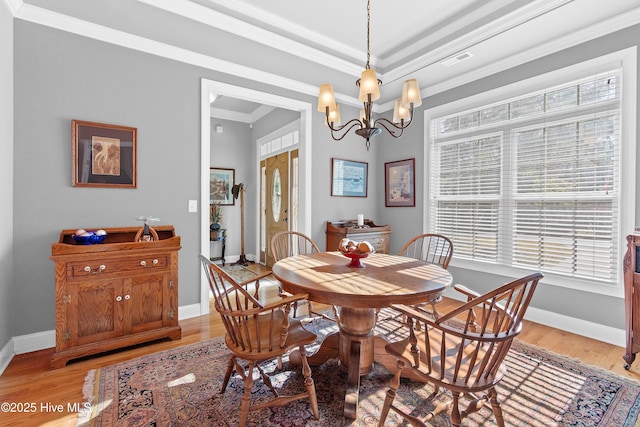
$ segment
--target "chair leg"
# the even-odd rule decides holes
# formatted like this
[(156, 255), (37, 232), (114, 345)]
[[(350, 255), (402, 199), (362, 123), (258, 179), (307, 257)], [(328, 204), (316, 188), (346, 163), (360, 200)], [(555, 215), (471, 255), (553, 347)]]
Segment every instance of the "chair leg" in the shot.
[(253, 371), (255, 363), (254, 361), (250, 361), (245, 374), (244, 383), (244, 388), (243, 395), (241, 401), (239, 421), (238, 427), (245, 427), (247, 423), (249, 413), (251, 404), (251, 392), (254, 384), (253, 377)]
[(451, 421), (451, 425), (454, 427), (461, 427), (462, 420), (459, 408), (459, 400), (461, 393), (457, 392), (452, 392), (453, 398), (452, 407), (450, 415)]
[(437, 320), (440, 316), (436, 308), (436, 303), (440, 301), (442, 299), (440, 298), (436, 300), (430, 300), (429, 303), (430, 304), (432, 308), (432, 312), (434, 319), (436, 319)]
[(235, 362), (235, 358), (232, 354), (229, 359), (227, 365), (227, 369), (224, 378), (220, 393), (224, 393), (229, 382), (231, 375), (232, 375)]
[(317, 401), (317, 397), (316, 393), (315, 384), (311, 374), (311, 370), (306, 356), (306, 350), (304, 346), (299, 346), (299, 350), (301, 358), (302, 364), (302, 369), (303, 375), (305, 379), (305, 385), (309, 398), (314, 419), (319, 419), (319, 409)]
[(498, 394), (495, 388), (491, 388), (488, 392), (490, 397), (490, 401), (494, 415), (496, 419), (497, 425), (500, 427), (505, 427), (505, 423), (500, 403), (498, 399)]
[(311, 301), (307, 301), (308, 307), (308, 314), (309, 318), (312, 318), (313, 316), (313, 310), (312, 303)]
[(397, 363), (397, 368), (396, 372), (392, 378), (390, 382), (390, 387), (387, 391), (385, 400), (381, 411), (380, 416), (378, 427), (384, 427), (386, 419), (392, 406), (395, 399), (396, 393), (400, 383), (400, 376), (405, 364), (400, 359)]

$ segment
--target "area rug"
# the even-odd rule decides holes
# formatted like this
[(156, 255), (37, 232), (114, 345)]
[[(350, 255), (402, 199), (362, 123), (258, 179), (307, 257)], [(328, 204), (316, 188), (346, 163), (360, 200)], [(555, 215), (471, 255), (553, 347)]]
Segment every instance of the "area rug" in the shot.
[[(232, 378), (226, 392), (219, 395), (228, 355), (222, 339), (218, 338), (149, 355), (92, 371), (87, 376), (84, 389), (86, 401), (91, 403), (91, 410), (79, 415), (78, 426), (108, 427), (113, 426), (236, 426), (243, 383), (239, 377)], [(515, 342), (507, 360), (509, 372), (498, 388), (507, 426), (587, 426), (617, 427), (634, 426), (640, 410), (640, 385), (636, 382), (520, 342)], [(331, 360), (313, 370), (320, 411), (320, 420), (314, 420), (307, 401), (294, 402), (282, 408), (268, 408), (249, 414), (250, 425), (264, 427), (377, 426), (380, 411), (391, 375), (384, 367), (376, 366), (373, 372), (361, 379), (360, 399), (356, 421), (343, 417), (346, 374), (339, 368), (336, 360)], [(395, 404), (413, 409), (414, 414), (424, 415), (434, 409), (435, 404), (450, 399), (448, 392), (442, 392), (431, 401), (424, 399), (434, 391), (431, 386), (403, 380)], [(274, 362), (263, 366), (275, 374), (274, 385), (283, 388), (284, 392), (298, 392), (304, 389), (301, 373), (297, 370), (292, 373), (279, 370)], [(465, 419), (463, 425), (473, 427), (495, 425), (495, 419), (487, 407)], [(306, 326), (321, 336), (335, 331), (335, 323), (324, 320), (315, 320)], [(380, 325), (377, 332), (392, 336), (399, 331), (388, 319)], [(448, 414), (442, 414), (430, 421), (434, 427), (451, 426)], [(258, 387), (252, 396), (257, 399), (271, 394), (258, 380)], [(408, 425), (391, 412), (386, 422), (388, 426)]]
[(221, 268), (234, 279), (239, 282), (243, 282), (257, 276), (257, 274), (249, 269), (241, 265), (228, 265)]

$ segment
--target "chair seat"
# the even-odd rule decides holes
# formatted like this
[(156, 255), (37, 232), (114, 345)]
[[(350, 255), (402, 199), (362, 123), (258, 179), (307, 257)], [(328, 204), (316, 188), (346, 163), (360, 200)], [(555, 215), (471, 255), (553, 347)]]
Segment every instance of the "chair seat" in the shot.
[[(462, 339), (456, 336), (457, 340), (451, 339), (452, 335), (447, 333), (446, 349), (451, 349), (445, 353), (444, 370), (442, 366), (442, 358), (440, 353), (432, 354), (430, 364), (427, 355), (424, 351), (419, 351), (419, 364), (415, 363), (415, 354), (412, 350), (412, 346), (408, 338), (403, 340), (387, 344), (384, 348), (388, 353), (405, 362), (406, 369), (411, 369), (411, 378), (415, 380), (421, 378), (423, 382), (427, 382), (450, 389), (462, 388), (469, 392), (479, 392), (491, 387), (501, 380), (506, 373), (506, 367), (502, 364), (495, 374), (488, 374), (476, 379), (474, 370), (469, 374), (470, 366), (478, 367), (470, 361), (477, 359), (482, 359), (487, 352), (489, 345), (488, 343), (476, 350), (475, 345), (467, 345), (459, 364), (456, 364), (456, 360), (451, 360), (451, 354), (457, 354)], [(442, 335), (439, 330), (430, 329), (428, 333), (433, 348), (441, 348)], [(420, 338), (417, 345), (419, 349), (425, 349), (424, 338)]]
[[(280, 325), (285, 320), (286, 314), (283, 310), (275, 310), (273, 317), (269, 314), (263, 314), (247, 320), (246, 324), (250, 333), (251, 338), (250, 343), (236, 344), (230, 335), (226, 334), (225, 339), (226, 345), (233, 354), (243, 359), (250, 360), (262, 360), (283, 354), (291, 348), (314, 343), (317, 337), (314, 333), (310, 332), (304, 328), (299, 320), (291, 317), (288, 318), (289, 326), (287, 337), (285, 342), (281, 347), (280, 342), (279, 328), (274, 328), (274, 325)], [(258, 324), (256, 328), (256, 321)]]

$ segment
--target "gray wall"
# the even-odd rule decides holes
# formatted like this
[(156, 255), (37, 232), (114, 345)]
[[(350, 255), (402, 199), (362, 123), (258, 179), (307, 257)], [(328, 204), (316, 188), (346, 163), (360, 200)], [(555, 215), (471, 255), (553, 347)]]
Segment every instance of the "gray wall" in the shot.
[[(313, 173), (312, 186), (313, 190), (312, 201), (312, 213), (313, 217), (311, 235), (318, 245), (320, 249), (324, 250), (326, 245), (326, 221), (332, 220), (355, 219), (359, 212), (378, 223), (380, 207), (384, 205), (384, 186), (379, 186), (380, 178), (384, 181), (383, 170), (383, 165), (378, 161), (380, 144), (386, 143), (382, 139), (372, 140), (370, 150), (366, 151), (364, 139), (351, 132), (340, 141), (334, 141), (324, 121), (324, 115), (318, 112), (313, 108), (313, 152), (312, 159)], [(349, 197), (331, 196), (331, 184), (332, 158), (363, 162), (368, 163), (368, 197)], [(359, 110), (342, 104), (340, 108), (343, 123), (359, 114)], [(327, 248), (333, 250), (336, 248)]]
[[(551, 55), (445, 92), (424, 99), (421, 109), (434, 107), (490, 90), (626, 48), (637, 45), (640, 38), (640, 25), (632, 27)], [(625, 328), (623, 299), (551, 286), (541, 286), (536, 292), (532, 305), (537, 308), (621, 329)], [(416, 116), (415, 128), (410, 129), (411, 133), (404, 137), (403, 144), (410, 143), (411, 147), (400, 146), (391, 141), (384, 146), (381, 163), (385, 161), (400, 160), (406, 157), (416, 157), (416, 176), (417, 186), (423, 185), (425, 172), (424, 161), (424, 138), (422, 134), (424, 116), (421, 114)], [(416, 208), (383, 208), (381, 218), (395, 226), (392, 242), (392, 251), (398, 251), (404, 241), (413, 235), (421, 232), (423, 212), (423, 198), (419, 196), (416, 201)], [(450, 268), (456, 283), (461, 283), (482, 291), (512, 279), (451, 266)], [(640, 226), (640, 197), (636, 194), (636, 224)], [(637, 182), (635, 191), (640, 192), (640, 186)], [(403, 227), (399, 224), (413, 224), (409, 227)], [(626, 246), (624, 235), (620, 243)], [(640, 150), (636, 151), (640, 161)], [(640, 173), (635, 178), (640, 181)], [(419, 193), (426, 190), (418, 188)], [(625, 230), (628, 234), (634, 230)]]
[[(200, 299), (197, 256), (199, 245), (199, 215), (187, 212), (187, 199), (199, 199), (200, 177), (199, 164), (200, 146), (199, 99), (201, 70), (175, 62), (21, 21), (15, 21), (15, 165), (15, 190), (14, 213), (15, 294), (12, 300), (13, 336), (54, 329), (54, 265), (49, 259), (51, 243), (58, 240), (59, 230), (67, 228), (97, 228), (113, 226), (139, 226), (138, 216), (151, 215), (161, 218), (160, 224), (172, 224), (182, 239), (179, 270), (179, 305), (194, 304)], [(138, 129), (137, 189), (73, 188), (71, 184), (71, 119), (78, 119), (132, 126)]]
[[(13, 210), (11, 209), (13, 197), (13, 18), (9, 12), (4, 6), (0, 6), (0, 183), (0, 204), (3, 208), (0, 217), (0, 267), (0, 350), (8, 342), (13, 335), (12, 320), (12, 303), (14, 294), (13, 277)], [(0, 373), (6, 361), (0, 360)]]
[[(0, 307), (11, 311), (13, 327), (0, 327), (0, 345), (4, 345), (9, 337), (54, 329), (54, 267), (49, 258), (51, 245), (63, 228), (139, 225), (134, 219), (142, 214), (161, 217), (161, 224), (173, 224), (181, 237), (179, 305), (198, 304), (200, 296), (200, 268), (197, 261), (201, 235), (209, 230), (199, 230), (199, 214), (187, 213), (187, 199), (199, 199), (200, 177), (200, 78), (206, 78), (294, 98), (314, 104), (315, 99), (245, 80), (17, 20), (14, 35), (14, 162), (17, 166), (12, 174), (15, 184), (13, 238), (8, 245), (15, 255), (13, 265), (9, 255), (2, 255), (1, 262), (10, 266), (1, 270)], [(493, 88), (526, 77), (636, 44), (640, 34), (637, 26), (598, 40), (433, 97), (425, 90), (425, 102), (416, 115), (416, 121), (400, 140), (382, 136), (372, 142), (371, 151), (366, 151), (362, 139), (352, 134), (340, 142), (332, 141), (320, 113), (312, 114), (312, 236), (322, 249), (325, 245), (326, 220), (352, 218), (359, 213), (392, 227), (391, 249), (396, 252), (411, 235), (421, 231), (423, 220), (422, 204), (424, 164), (422, 109)], [(77, 188), (71, 187), (71, 118), (138, 127), (138, 188), (133, 190)], [(555, 288), (541, 290), (533, 304), (538, 307), (619, 328), (623, 328), (622, 300)], [(384, 162), (404, 159), (416, 157), (417, 208), (384, 208)], [(368, 198), (330, 197), (331, 157), (367, 162), (369, 166)], [(492, 286), (503, 278), (453, 268), (455, 281), (485, 287)], [(268, 133), (271, 123), (265, 122), (251, 138)], [(341, 106), (343, 117), (356, 116), (357, 109)], [(11, 195), (3, 191), (0, 200), (11, 202)], [(2, 75), (12, 72), (3, 60)], [(12, 45), (2, 37), (3, 52)], [(11, 140), (11, 134), (2, 129), (3, 140)], [(212, 149), (211, 162), (218, 166), (218, 159)], [(576, 301), (570, 305), (560, 303), (567, 300)], [(4, 96), (0, 108), (7, 108)]]

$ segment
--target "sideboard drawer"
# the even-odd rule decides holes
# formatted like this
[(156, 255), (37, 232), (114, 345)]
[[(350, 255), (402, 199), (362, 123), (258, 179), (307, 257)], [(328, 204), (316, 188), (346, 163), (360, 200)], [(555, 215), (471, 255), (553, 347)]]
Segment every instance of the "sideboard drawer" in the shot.
[(332, 251), (337, 250), (339, 243), (344, 237), (358, 242), (367, 241), (372, 244), (376, 252), (381, 253), (389, 253), (389, 247), (391, 230), (389, 225), (379, 226), (374, 224), (372, 220), (365, 219), (363, 226), (357, 226), (356, 220), (331, 222), (327, 221), (326, 238), (326, 251)]
[(389, 233), (372, 233), (360, 236), (361, 240), (365, 240), (372, 244), (376, 252), (381, 253), (387, 253), (389, 245)]
[(150, 269), (165, 269), (168, 264), (166, 253), (154, 255), (142, 256), (138, 258), (122, 258), (96, 259), (84, 261), (68, 263), (67, 277), (84, 277), (99, 274), (114, 274), (120, 272), (132, 272), (137, 271), (144, 272)]

